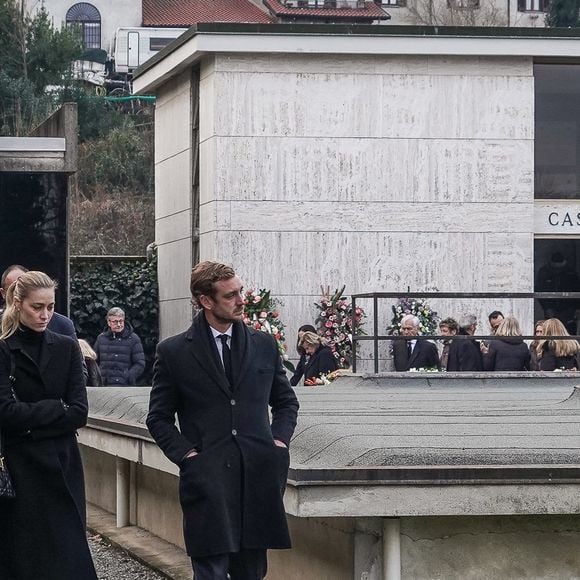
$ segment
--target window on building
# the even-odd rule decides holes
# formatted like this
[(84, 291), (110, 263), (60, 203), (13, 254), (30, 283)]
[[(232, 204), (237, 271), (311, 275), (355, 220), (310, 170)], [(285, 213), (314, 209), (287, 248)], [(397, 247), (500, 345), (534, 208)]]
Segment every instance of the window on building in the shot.
[(518, 11), (523, 12), (547, 12), (548, 10), (549, 0), (518, 0)]
[(406, 0), (377, 0), (376, 3), (380, 6), (406, 6)]
[(83, 44), (84, 48), (101, 48), (101, 17), (97, 8), (91, 4), (87, 3), (77, 3), (68, 10), (66, 16), (66, 22), (67, 26), (75, 27), (79, 30), (79, 35)]
[(176, 38), (149, 38), (149, 50), (153, 52), (155, 51), (159, 51), (165, 47), (172, 42)]
[(535, 197), (539, 199), (580, 199), (580, 65), (568, 64), (535, 64), (534, 69), (535, 97), (535, 138), (534, 142), (535, 162)]

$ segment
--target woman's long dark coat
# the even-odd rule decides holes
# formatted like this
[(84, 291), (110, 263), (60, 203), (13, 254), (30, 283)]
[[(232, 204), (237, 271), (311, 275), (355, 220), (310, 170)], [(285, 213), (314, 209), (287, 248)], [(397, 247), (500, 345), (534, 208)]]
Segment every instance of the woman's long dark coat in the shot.
[[(85, 501), (83, 471), (75, 431), (86, 424), (88, 409), (79, 345), (72, 339), (46, 330), (44, 336), (38, 365), (23, 351), (20, 337), (15, 335), (0, 343), (0, 426), (4, 440), (5, 459), (13, 480), (17, 498), (13, 500), (0, 500), (0, 579), (9, 580), (96, 580), (85, 531)], [(14, 389), (18, 402), (12, 395), (9, 377), (11, 365), (9, 350), (14, 358), (16, 379)]]
[[(180, 500), (184, 516), (184, 536), (188, 554), (195, 557), (235, 552), (241, 549), (289, 548), (290, 542), (283, 502), (283, 497), (289, 462), (288, 449), (275, 446), (274, 439), (278, 439), (288, 444), (295, 428), (298, 402), (282, 368), (277, 347), (272, 336), (246, 328), (242, 323), (234, 323), (232, 342), (232, 365), (234, 373), (234, 385), (231, 389), (220, 362), (218, 352), (202, 312), (187, 332), (167, 339), (158, 345), (147, 425), (157, 443), (168, 458), (180, 466)], [(199, 452), (196, 457), (184, 459), (193, 448)], [(268, 413), (268, 406), (273, 414), (271, 423)], [(176, 412), (179, 420), (179, 430), (175, 423)]]

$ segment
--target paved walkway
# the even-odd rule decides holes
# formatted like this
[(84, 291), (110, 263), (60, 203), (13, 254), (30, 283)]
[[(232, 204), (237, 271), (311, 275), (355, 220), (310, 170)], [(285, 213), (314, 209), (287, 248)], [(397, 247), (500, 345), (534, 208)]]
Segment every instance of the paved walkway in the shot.
[(112, 545), (123, 549), (138, 561), (155, 570), (162, 575), (146, 576), (142, 570), (140, 575), (112, 576), (102, 575), (107, 571), (99, 570), (99, 580), (115, 580), (136, 578), (150, 580), (157, 580), (157, 578), (166, 578), (170, 580), (192, 580), (192, 576), (190, 560), (182, 549), (138, 527), (132, 526), (117, 529), (115, 516), (91, 504), (87, 504), (87, 526), (91, 534), (97, 534), (103, 537)]

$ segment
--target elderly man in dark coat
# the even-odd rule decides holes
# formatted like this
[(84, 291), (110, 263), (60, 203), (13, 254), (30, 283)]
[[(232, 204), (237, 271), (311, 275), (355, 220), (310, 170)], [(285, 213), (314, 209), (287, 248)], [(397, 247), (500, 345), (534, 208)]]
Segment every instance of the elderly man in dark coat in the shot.
[[(215, 262), (202, 262), (194, 268), (191, 278), (192, 297), (202, 309), (187, 332), (160, 342), (157, 352), (147, 425), (152, 435), (166, 456), (180, 467), (180, 500), (184, 516), (184, 534), (187, 551), (192, 560), (196, 580), (225, 580), (229, 572), (231, 580), (263, 580), (267, 569), (266, 549), (290, 548), (290, 542), (282, 496), (285, 487), (289, 460), (288, 446), (296, 425), (298, 401), (285, 375), (274, 338), (262, 332), (249, 329), (242, 323), (244, 304), (241, 282), (231, 267)], [(174, 421), (177, 413), (179, 429)]]
[(401, 321), (401, 329), (403, 336), (412, 337), (416, 337), (408, 341), (398, 340), (394, 341), (393, 351), (395, 370), (398, 372), (405, 372), (411, 369), (431, 369), (435, 368), (440, 369), (440, 363), (436, 345), (430, 341), (418, 339), (420, 332), (420, 320), (415, 316), (410, 314), (403, 317)]
[(104, 386), (135, 386), (145, 368), (145, 357), (143, 347), (140, 339), (131, 326), (125, 319), (125, 313), (120, 307), (112, 307), (107, 314), (107, 324), (108, 328), (97, 337), (94, 347)]

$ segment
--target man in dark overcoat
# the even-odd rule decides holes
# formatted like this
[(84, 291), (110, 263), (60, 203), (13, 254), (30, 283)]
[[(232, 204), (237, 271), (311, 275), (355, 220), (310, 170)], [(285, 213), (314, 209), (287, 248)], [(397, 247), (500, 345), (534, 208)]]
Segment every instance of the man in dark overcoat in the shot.
[(405, 372), (411, 369), (430, 369), (435, 368), (440, 369), (440, 363), (437, 348), (435, 344), (429, 341), (419, 338), (420, 330), (420, 320), (415, 316), (410, 314), (404, 316), (401, 320), (401, 331), (403, 336), (411, 337), (409, 341), (398, 340), (394, 341), (393, 351), (395, 370), (398, 372)]
[(168, 458), (180, 467), (180, 500), (184, 516), (184, 534), (187, 551), (192, 560), (196, 580), (226, 580), (228, 572), (232, 580), (263, 580), (267, 569), (266, 549), (290, 548), (290, 541), (283, 502), (289, 459), (288, 446), (296, 425), (298, 401), (282, 367), (276, 343), (272, 336), (246, 327), (243, 323), (244, 300), (242, 283), (231, 267), (215, 262), (202, 262), (193, 269), (191, 279), (192, 297), (201, 310), (188, 331), (165, 340), (158, 345), (147, 425), (154, 439)]

